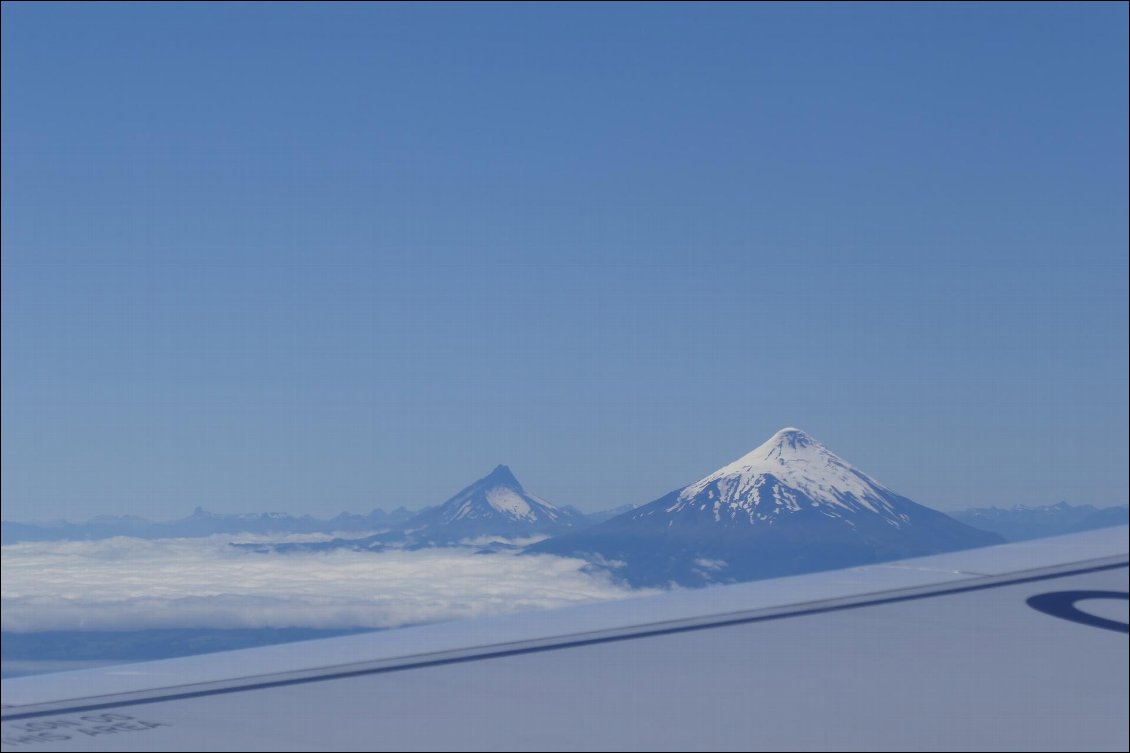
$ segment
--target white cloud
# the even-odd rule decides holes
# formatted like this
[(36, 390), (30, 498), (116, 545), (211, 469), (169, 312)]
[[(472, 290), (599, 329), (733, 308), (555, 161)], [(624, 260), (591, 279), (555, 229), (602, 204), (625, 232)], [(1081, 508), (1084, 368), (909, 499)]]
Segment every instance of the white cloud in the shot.
[(216, 536), (204, 539), (147, 540), (120, 538), (89, 542), (39, 542), (0, 547), (4, 577), (0, 594), (0, 622), (5, 631), (92, 630), (205, 627), (216, 628), (302, 627), (319, 628), (386, 627), (557, 606), (641, 594), (616, 585), (602, 575), (583, 571), (584, 561), (547, 555), (521, 556), (511, 553), (476, 554), (472, 549), (438, 549), (397, 552), (254, 553), (228, 546), (232, 540), (247, 541), (250, 537)]

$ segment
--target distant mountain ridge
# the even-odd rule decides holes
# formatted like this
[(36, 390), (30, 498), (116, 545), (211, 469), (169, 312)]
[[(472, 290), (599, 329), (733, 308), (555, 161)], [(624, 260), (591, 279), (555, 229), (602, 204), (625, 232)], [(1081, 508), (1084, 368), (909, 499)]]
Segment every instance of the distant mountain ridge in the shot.
[(332, 518), (322, 519), (309, 516), (292, 516), (280, 513), (242, 514), (222, 514), (209, 512), (198, 506), (191, 515), (175, 521), (151, 521), (135, 516), (99, 516), (82, 523), (62, 521), (41, 524), (4, 521), (0, 529), (0, 539), (4, 545), (24, 541), (93, 540), (122, 536), (147, 539), (200, 537), (216, 534), (263, 534), (364, 533), (398, 527), (415, 514), (402, 506), (390, 512), (378, 508), (365, 515), (342, 513)]
[(1117, 525), (1124, 525), (1130, 522), (1130, 510), (1125, 506), (1099, 508), (1089, 505), (1073, 505), (1062, 501), (1053, 505), (1033, 506), (1017, 505), (1011, 508), (974, 508), (952, 513), (954, 518), (974, 527), (997, 533), (1009, 541), (1018, 541), (1076, 532)]
[(855, 468), (800, 429), (785, 428), (748, 454), (691, 484), (598, 525), (535, 544), (528, 552), (582, 557), (608, 568), (614, 575), (635, 586), (691, 585), (747, 580), (844, 567), (999, 543), (1004, 540), (996, 534), (979, 530), (897, 494)]
[(332, 541), (285, 544), (247, 544), (248, 548), (293, 550), (414, 548), (459, 545), (514, 547), (522, 539), (549, 538), (529, 550), (588, 557), (597, 563), (622, 562), (616, 573), (629, 582), (652, 585), (668, 583), (697, 584), (803, 571), (994, 543), (1002, 539), (1019, 540), (1127, 523), (1127, 507), (1099, 508), (1062, 503), (1040, 507), (976, 508), (944, 515), (902, 497), (858, 470), (801, 430), (787, 427), (753, 451), (710, 474), (647, 505), (624, 504), (610, 510), (586, 514), (572, 507), (554, 505), (527, 491), (507, 466), (501, 464), (439, 505), (417, 511), (376, 509), (366, 515), (343, 513), (329, 519), (281, 514), (217, 514), (198, 508), (181, 520), (155, 522), (132, 516), (100, 516), (83, 523), (58, 522), (33, 524), (3, 521), (2, 542), (102, 539), (117, 536), (144, 538), (198, 537), (216, 534), (341, 534)]
[[(365, 515), (343, 513), (328, 519), (275, 513), (247, 514), (221, 514), (209, 512), (198, 506), (188, 518), (156, 522), (133, 516), (100, 516), (81, 523), (62, 521), (46, 523), (2, 522), (2, 544), (26, 541), (93, 540), (121, 536), (150, 539), (206, 536), (216, 534), (373, 534), (324, 543), (319, 549), (347, 544), (357, 547), (407, 542), (417, 546), (442, 546), (477, 537), (525, 538), (541, 535), (551, 535), (592, 524), (588, 515), (571, 506), (557, 506), (527, 491), (508, 466), (500, 465), (441, 504), (414, 511), (399, 507), (390, 512), (378, 508)], [(607, 519), (608, 513), (595, 513), (599, 520)]]
[(587, 516), (574, 508), (556, 506), (528, 492), (506, 465), (498, 465), (488, 474), (469, 485), (438, 506), (425, 508), (394, 529), (367, 537), (334, 539), (330, 541), (276, 544), (235, 544), (242, 548), (258, 551), (292, 552), (299, 551), (327, 551), (338, 549), (377, 551), (392, 549), (416, 549), (449, 546), (475, 546), (483, 551), (519, 548), (515, 541), (558, 534), (590, 525)]

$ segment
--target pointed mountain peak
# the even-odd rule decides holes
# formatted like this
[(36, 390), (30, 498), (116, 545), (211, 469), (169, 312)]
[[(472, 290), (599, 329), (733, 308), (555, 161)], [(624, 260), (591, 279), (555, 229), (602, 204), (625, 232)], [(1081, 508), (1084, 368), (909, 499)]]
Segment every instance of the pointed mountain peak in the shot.
[(571, 510), (559, 508), (525, 490), (508, 466), (499, 464), (488, 474), (472, 483), (438, 507), (423, 510), (408, 522), (407, 526), (418, 531), (427, 529), (427, 536), (441, 536), (455, 539), (485, 534), (494, 535), (522, 535), (577, 525), (584, 522), (584, 515)]
[(503, 486), (512, 488), (518, 491), (524, 491), (522, 485), (516, 478), (509, 467), (503, 464), (499, 464), (486, 476), (481, 479), (476, 484), (499, 486)]
[(810, 459), (820, 456), (836, 457), (823, 444), (802, 430), (788, 426), (778, 431), (764, 443), (730, 465), (733, 466), (762, 466), (767, 463), (772, 465), (783, 464), (795, 459)]
[(800, 491), (813, 500), (837, 499), (846, 496), (869, 501), (888, 490), (877, 482), (854, 468), (806, 432), (793, 427), (787, 427), (775, 433), (769, 440), (745, 455), (684, 489), (681, 498), (690, 498), (704, 491), (712, 484), (726, 480), (727, 497), (746, 494), (761, 483), (760, 478), (768, 475), (789, 487)]

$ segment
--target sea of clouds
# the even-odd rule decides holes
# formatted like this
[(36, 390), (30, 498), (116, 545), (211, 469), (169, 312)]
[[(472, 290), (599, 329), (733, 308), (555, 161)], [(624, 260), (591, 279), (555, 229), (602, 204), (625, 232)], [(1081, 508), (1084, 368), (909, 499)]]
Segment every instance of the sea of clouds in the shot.
[[(481, 553), (473, 547), (381, 552), (350, 551), (262, 553), (229, 546), (231, 542), (263, 541), (254, 537), (221, 535), (207, 538), (150, 540), (119, 538), (85, 542), (42, 542), (14, 544), (0, 548), (3, 578), (0, 590), (0, 622), (4, 631), (25, 632), (56, 630), (133, 630), (159, 628), (383, 628), (629, 597), (645, 593), (617, 585), (604, 574), (588, 572), (582, 560), (545, 555), (525, 556), (510, 552)], [(307, 536), (272, 541), (311, 539)]]

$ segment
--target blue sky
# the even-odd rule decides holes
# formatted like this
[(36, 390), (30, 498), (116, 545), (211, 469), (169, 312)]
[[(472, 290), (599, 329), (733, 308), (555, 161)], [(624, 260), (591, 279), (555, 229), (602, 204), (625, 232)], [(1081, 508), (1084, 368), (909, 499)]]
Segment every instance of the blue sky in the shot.
[(119, 513), (178, 518), (197, 504), (220, 511), (330, 512), (437, 503), (503, 461), (539, 496), (589, 509), (649, 501), (734, 459), (786, 424), (799, 426), (895, 490), (941, 510), (984, 504), (1127, 503), (1128, 407), (1128, 22), (1126, 5), (752, 6), (49, 5), (4, 3), (2, 31), (2, 499), (9, 520)]

